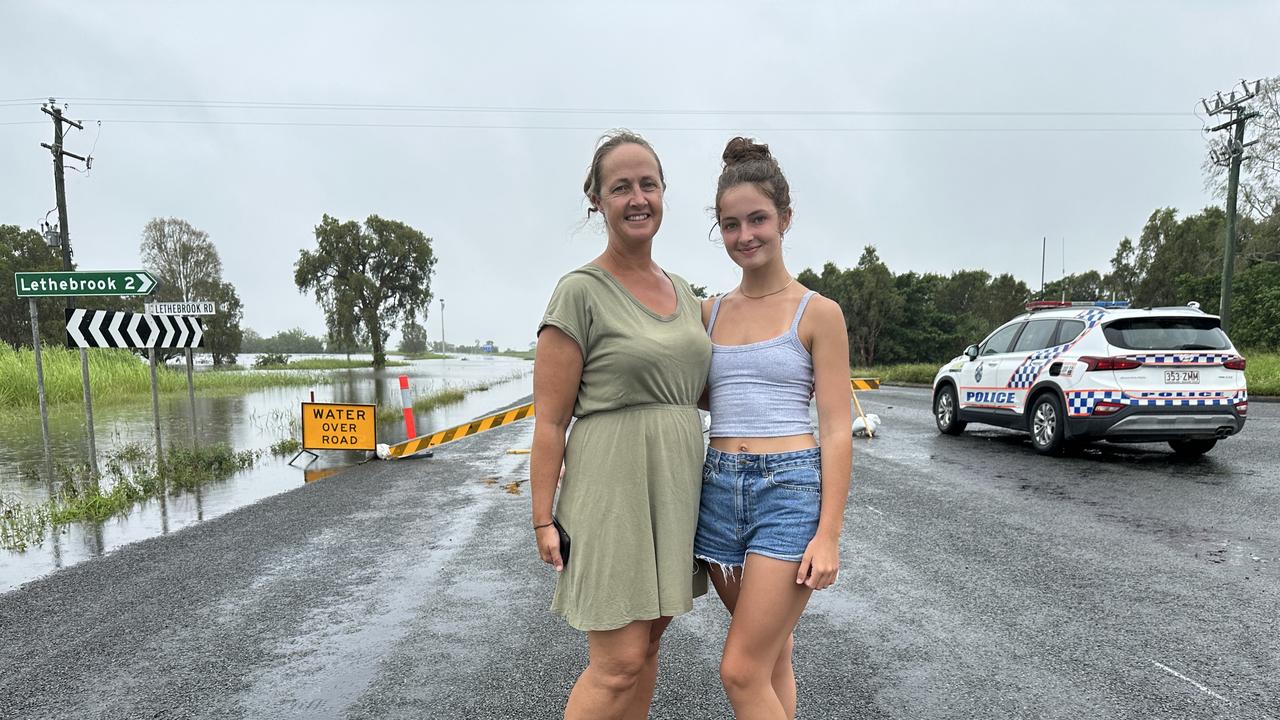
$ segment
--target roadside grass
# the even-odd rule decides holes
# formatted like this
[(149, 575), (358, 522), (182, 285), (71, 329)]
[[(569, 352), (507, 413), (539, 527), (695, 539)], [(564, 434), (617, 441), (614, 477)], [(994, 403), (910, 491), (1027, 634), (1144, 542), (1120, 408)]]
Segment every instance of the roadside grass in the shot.
[(512, 351), (512, 350), (497, 352), (493, 354), (509, 357), (513, 357), (529, 360), (534, 360), (535, 356), (535, 350), (531, 349), (530, 350), (520, 351)]
[[(114, 404), (147, 399), (150, 394), (150, 368), (142, 358), (127, 350), (94, 349), (88, 351), (90, 383), (95, 404)], [(319, 373), (246, 371), (235, 370), (206, 370), (194, 374), (195, 390), (205, 393), (234, 394), (272, 387), (322, 385), (332, 383), (332, 377)], [(33, 351), (25, 348), (17, 350), (0, 343), (0, 408), (30, 408), (39, 404)], [(47, 399), (51, 405), (78, 403), (83, 399), (79, 352), (68, 348), (49, 347), (41, 349)], [(185, 370), (162, 366), (157, 369), (157, 380), (161, 394), (186, 392)]]
[(52, 498), (41, 504), (30, 505), (15, 501), (0, 500), (0, 549), (23, 551), (42, 540), (47, 532), (76, 521), (101, 521), (128, 511), (139, 503), (163, 495), (195, 490), (199, 486), (226, 479), (235, 473), (253, 466), (265, 452), (258, 450), (234, 450), (226, 444), (196, 448), (175, 448), (164, 454), (158, 464), (153, 450), (141, 444), (131, 444), (109, 454), (103, 464), (103, 477), (95, 478), (87, 466), (61, 464), (55, 467), (55, 483), (59, 488)]
[(884, 384), (931, 384), (937, 372), (939, 365), (927, 363), (912, 363), (908, 364), (880, 365), (863, 368), (851, 368), (851, 377), (866, 378), (878, 378)]
[[(1247, 359), (1245, 374), (1250, 396), (1280, 396), (1280, 352), (1242, 350), (1241, 354)], [(890, 384), (901, 383), (930, 385), (941, 364), (916, 363), (877, 366), (866, 368), (851, 368), (851, 377), (878, 377), (882, 383)]]
[(452, 356), (446, 354), (442, 354), (431, 352), (424, 352), (420, 353), (392, 353), (407, 360), (424, 360), (447, 359), (451, 358)]
[(1241, 353), (1246, 359), (1246, 367), (1245, 372), (1248, 391), (1251, 396), (1280, 396), (1280, 352), (1252, 351), (1245, 350)]

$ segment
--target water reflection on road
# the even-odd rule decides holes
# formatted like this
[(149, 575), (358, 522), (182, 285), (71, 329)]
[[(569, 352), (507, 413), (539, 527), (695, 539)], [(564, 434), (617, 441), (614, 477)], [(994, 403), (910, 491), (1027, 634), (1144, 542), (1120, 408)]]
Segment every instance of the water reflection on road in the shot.
[[(281, 438), (300, 437), (300, 405), (314, 389), (316, 401), (376, 403), (400, 407), (398, 376), (408, 375), (414, 396), (452, 387), (462, 388), (491, 383), (490, 389), (469, 393), (462, 402), (414, 414), (418, 433), (445, 428), (474, 418), (532, 393), (531, 362), (507, 357), (462, 356), (454, 359), (413, 361), (408, 367), (331, 371), (334, 383), (312, 387), (270, 388), (241, 395), (196, 397), (196, 423), (201, 444), (227, 443), (236, 449), (264, 450)], [(289, 458), (266, 455), (252, 468), (194, 492), (154, 499), (121, 516), (99, 523), (78, 523), (67, 527), (23, 553), (0, 550), (0, 593), (51, 571), (103, 553), (130, 542), (175, 531), (314, 480), (333, 470), (365, 459), (364, 452), (320, 452), (320, 458), (305, 470), (287, 465)], [(26, 470), (41, 464), (39, 413), (33, 409), (29, 420), (18, 419), (0, 424), (0, 496), (38, 504), (49, 497), (46, 481)], [(130, 405), (94, 408), (99, 458), (131, 443), (153, 444), (153, 422), (149, 398)], [(54, 456), (69, 462), (82, 461), (85, 445), (82, 408), (61, 406), (49, 416)], [(189, 446), (191, 435), (191, 410), (184, 393), (160, 398), (161, 425), (165, 446)], [(406, 439), (402, 420), (379, 425), (378, 442), (393, 443)], [(252, 363), (252, 357), (241, 356), (241, 363)]]

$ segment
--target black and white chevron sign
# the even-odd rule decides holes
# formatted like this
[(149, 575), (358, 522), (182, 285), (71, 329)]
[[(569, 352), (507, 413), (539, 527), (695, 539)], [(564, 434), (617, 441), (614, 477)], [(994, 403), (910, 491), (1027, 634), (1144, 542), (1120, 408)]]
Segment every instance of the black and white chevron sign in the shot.
[(71, 348), (195, 348), (201, 346), (204, 331), (203, 322), (197, 317), (79, 309), (66, 309), (67, 346)]

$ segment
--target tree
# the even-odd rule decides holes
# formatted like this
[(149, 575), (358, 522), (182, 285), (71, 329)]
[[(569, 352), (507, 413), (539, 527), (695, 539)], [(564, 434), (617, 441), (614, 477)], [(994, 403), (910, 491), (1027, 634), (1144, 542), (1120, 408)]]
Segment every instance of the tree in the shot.
[(141, 257), (144, 264), (161, 283), (153, 294), (156, 300), (173, 301), (199, 300), (194, 294), (207, 289), (209, 285), (221, 280), (222, 265), (216, 249), (206, 233), (190, 225), (187, 221), (177, 218), (154, 218), (144, 227), (141, 246)]
[(847, 320), (850, 315), (857, 320), (849, 326), (851, 356), (859, 366), (870, 367), (876, 363), (878, 342), (886, 327), (895, 322), (902, 303), (896, 291), (893, 275), (879, 257), (874, 247), (869, 245), (864, 248), (857, 266), (852, 273), (851, 282), (852, 290), (850, 307), (846, 314)]
[(402, 329), (402, 339), (399, 348), (400, 352), (411, 354), (422, 353), (426, 351), (428, 342), (426, 329), (421, 325), (415, 322), (407, 322)]
[(301, 292), (313, 292), (324, 311), (331, 331), (336, 327), (348, 334), (357, 325), (372, 342), (375, 368), (385, 367), (385, 344), (391, 327), (400, 321), (416, 319), (418, 309), (427, 306), (431, 300), (430, 283), (436, 261), (429, 238), (406, 224), (370, 215), (362, 226), (354, 221), (342, 223), (326, 214), (315, 230), (318, 247), (315, 252), (303, 250), (295, 267), (295, 282)]
[[(48, 247), (40, 233), (34, 230), (23, 230), (17, 225), (0, 225), (0, 340), (16, 348), (23, 346), (30, 347), (32, 342), (29, 305), (28, 299), (16, 297), (14, 272), (62, 270), (61, 259)], [(62, 345), (65, 338), (65, 300), (61, 298), (37, 300), (41, 340), (43, 344)]]
[(212, 354), (213, 365), (234, 364), (241, 349), (243, 335), (240, 325), (243, 318), (243, 305), (234, 287), (228, 282), (218, 282), (210, 287), (205, 298), (217, 304), (217, 314), (203, 318), (205, 328), (203, 342), (204, 350)]
[[(216, 248), (206, 233), (180, 218), (154, 218), (144, 227), (140, 250), (143, 263), (157, 278), (158, 286), (150, 299), (157, 301), (182, 301), (209, 300), (217, 303), (219, 313), (203, 318), (206, 329), (203, 346), (213, 357), (214, 364), (233, 363), (240, 350), (243, 334), (240, 325), (243, 315), (243, 306), (234, 287), (222, 278), (222, 264)], [(158, 351), (162, 359), (178, 354), (171, 351)]]

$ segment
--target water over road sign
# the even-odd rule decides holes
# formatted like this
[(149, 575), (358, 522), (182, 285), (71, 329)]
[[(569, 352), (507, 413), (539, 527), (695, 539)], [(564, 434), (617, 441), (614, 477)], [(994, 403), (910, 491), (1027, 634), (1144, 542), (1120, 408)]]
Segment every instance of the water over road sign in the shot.
[(76, 309), (68, 309), (66, 313), (67, 346), (73, 348), (195, 348), (201, 346), (204, 329), (202, 321), (194, 317), (159, 315), (111, 311)]
[(18, 297), (126, 296), (143, 296), (151, 294), (157, 286), (155, 278), (149, 272), (138, 270), (123, 271), (83, 271), (15, 272), (15, 285)]
[(304, 403), (302, 405), (302, 447), (306, 450), (363, 450), (372, 451), (376, 449), (376, 404)]

